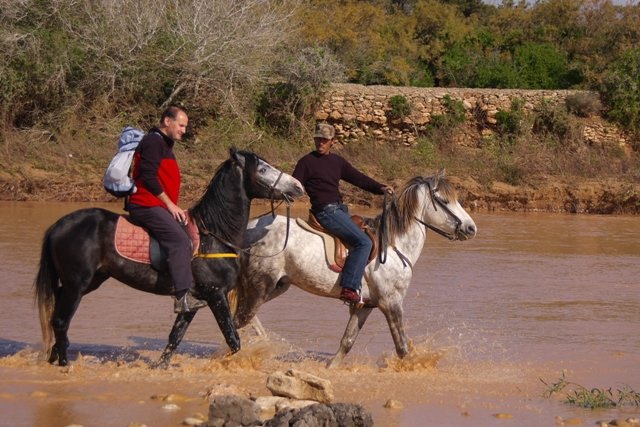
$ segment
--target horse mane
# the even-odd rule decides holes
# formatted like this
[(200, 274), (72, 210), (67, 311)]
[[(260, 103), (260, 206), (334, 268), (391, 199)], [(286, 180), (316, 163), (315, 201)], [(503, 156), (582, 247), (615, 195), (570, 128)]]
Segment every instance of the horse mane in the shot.
[[(406, 182), (397, 193), (397, 197), (393, 199), (387, 209), (387, 214), (384, 219), (382, 213), (373, 220), (373, 226), (379, 235), (382, 231), (383, 225), (389, 244), (394, 245), (395, 238), (406, 233), (418, 214), (419, 204), (418, 192), (422, 186), (429, 186), (434, 189), (436, 181), (436, 176), (425, 177), (417, 176)], [(443, 201), (448, 202), (453, 201), (457, 199), (457, 193), (454, 187), (446, 178), (442, 177), (437, 182), (437, 190)], [(382, 219), (386, 221), (382, 225)]]
[[(244, 233), (248, 216), (248, 208), (249, 202), (244, 185), (243, 171), (236, 168), (236, 160), (231, 158), (219, 165), (203, 196), (190, 210), (192, 216), (201, 232), (212, 234), (231, 243), (240, 244), (239, 239)], [(257, 168), (258, 156), (252, 153), (244, 151), (236, 152), (245, 158), (245, 165), (244, 169), (253, 172)], [(247, 210), (246, 215), (240, 214)]]

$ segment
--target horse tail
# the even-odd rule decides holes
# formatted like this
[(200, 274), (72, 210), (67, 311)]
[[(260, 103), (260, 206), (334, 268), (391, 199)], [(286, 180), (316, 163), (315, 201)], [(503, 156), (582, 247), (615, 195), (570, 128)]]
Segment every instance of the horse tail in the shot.
[(228, 301), (231, 314), (232, 318), (235, 317), (237, 311), (238, 305), (238, 292), (236, 288), (232, 288), (227, 294)]
[(58, 285), (59, 277), (53, 261), (50, 245), (51, 239), (51, 227), (45, 234), (43, 240), (39, 268), (34, 283), (34, 298), (38, 308), (42, 337), (43, 347), (48, 360), (51, 350), (51, 345), (53, 338), (52, 317), (55, 300), (54, 288)]

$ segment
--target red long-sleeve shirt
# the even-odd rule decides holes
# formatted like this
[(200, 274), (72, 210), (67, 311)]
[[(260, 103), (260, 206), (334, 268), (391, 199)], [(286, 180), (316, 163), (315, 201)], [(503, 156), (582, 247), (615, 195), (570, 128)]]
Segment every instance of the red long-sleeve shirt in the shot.
[(164, 192), (174, 204), (178, 204), (181, 180), (180, 170), (173, 151), (174, 141), (160, 132), (157, 128), (153, 128), (142, 140), (138, 146), (134, 155), (133, 179), (138, 190), (129, 197), (129, 203), (144, 207), (167, 206), (156, 196)]

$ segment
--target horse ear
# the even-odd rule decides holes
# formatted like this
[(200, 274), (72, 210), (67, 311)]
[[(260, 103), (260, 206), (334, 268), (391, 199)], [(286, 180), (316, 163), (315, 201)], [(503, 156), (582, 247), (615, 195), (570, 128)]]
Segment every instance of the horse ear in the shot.
[(245, 160), (243, 156), (239, 154), (237, 149), (235, 148), (237, 147), (231, 146), (229, 150), (230, 154), (230, 158), (236, 163), (242, 165), (240, 166), (244, 168), (244, 164)]
[(433, 178), (434, 178), (434, 189), (438, 188), (439, 181), (444, 178), (445, 173), (445, 169), (442, 169), (437, 172), (436, 173)]

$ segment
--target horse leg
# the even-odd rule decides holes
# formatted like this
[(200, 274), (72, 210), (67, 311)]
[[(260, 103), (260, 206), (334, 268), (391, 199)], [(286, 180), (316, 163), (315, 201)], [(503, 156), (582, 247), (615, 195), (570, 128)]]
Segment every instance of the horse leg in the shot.
[(379, 306), (386, 319), (396, 348), (396, 353), (399, 358), (404, 358), (409, 352), (408, 339), (405, 332), (403, 322), (403, 309), (401, 304), (391, 304), (387, 306)]
[(48, 363), (54, 363), (57, 359), (59, 366), (66, 366), (68, 362), (67, 350), (69, 346), (69, 342), (67, 333), (72, 319), (76, 311), (83, 296), (97, 289), (104, 281), (108, 279), (109, 275), (98, 272), (91, 273), (87, 271), (81, 277), (92, 277), (88, 280), (79, 279), (73, 280), (61, 280), (61, 287), (57, 288), (55, 292), (55, 303), (51, 322), (55, 338), (55, 343), (52, 348)]
[(240, 350), (240, 338), (234, 323), (226, 294), (226, 292), (219, 289), (217, 289), (208, 296), (207, 301), (227, 344), (233, 353), (235, 353)]
[(354, 344), (359, 332), (362, 328), (372, 310), (370, 307), (356, 308), (353, 304), (350, 308), (350, 318), (340, 343), (340, 347), (337, 353), (327, 365), (328, 368), (334, 368), (340, 365), (346, 354), (350, 351)]
[(191, 322), (198, 311), (193, 311), (195, 312), (182, 313), (177, 316), (172, 329), (170, 333), (168, 343), (161, 355), (158, 361), (151, 365), (152, 368), (160, 368), (164, 369), (168, 368), (169, 364), (174, 352), (182, 340)]
[(252, 328), (258, 337), (259, 336), (265, 336), (266, 334), (266, 330), (257, 316), (254, 316), (251, 320), (249, 324)]
[(51, 322), (55, 338), (55, 342), (51, 350), (51, 354), (48, 362), (52, 364), (57, 360), (59, 366), (66, 366), (68, 362), (67, 350), (69, 346), (69, 342), (67, 333), (70, 325), (71, 320), (76, 311), (81, 299), (81, 293), (76, 286), (70, 285), (63, 285), (56, 294), (53, 314)]

